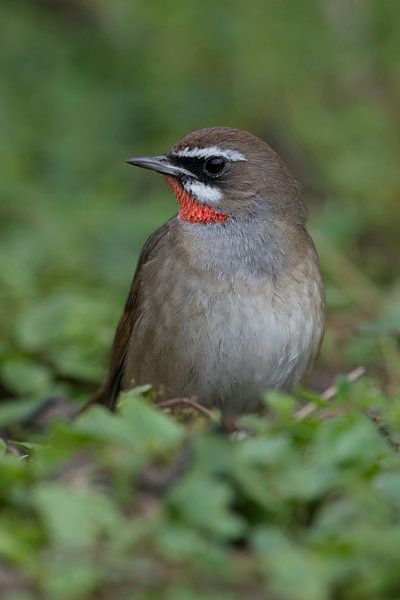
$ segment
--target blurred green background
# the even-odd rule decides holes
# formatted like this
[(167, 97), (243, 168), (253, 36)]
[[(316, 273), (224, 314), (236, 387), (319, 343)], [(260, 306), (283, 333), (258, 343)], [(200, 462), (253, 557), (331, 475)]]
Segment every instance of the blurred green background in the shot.
[(328, 330), (319, 362), (308, 384), (321, 390), (337, 375), (362, 364), (389, 394), (399, 383), (400, 286), (400, 60), (400, 3), (389, 0), (289, 0), (210, 2), (122, 0), (2, 0), (0, 7), (0, 152), (1, 156), (0, 349), (0, 397), (17, 397), (30, 401), (61, 392), (83, 400), (104, 376), (107, 354), (140, 249), (147, 235), (177, 210), (170, 192), (160, 179), (125, 165), (124, 159), (133, 154), (160, 153), (192, 129), (218, 125), (245, 128), (266, 139), (285, 159), (302, 184), (310, 213), (310, 226), (320, 254), (328, 298)]

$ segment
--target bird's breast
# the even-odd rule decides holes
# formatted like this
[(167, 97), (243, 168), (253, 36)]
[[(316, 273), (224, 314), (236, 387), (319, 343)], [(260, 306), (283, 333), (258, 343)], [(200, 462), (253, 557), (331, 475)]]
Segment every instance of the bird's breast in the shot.
[(151, 383), (164, 388), (166, 395), (182, 395), (195, 396), (205, 404), (223, 406), (230, 402), (236, 403), (235, 410), (246, 410), (253, 408), (263, 390), (270, 388), (289, 388), (300, 379), (318, 348), (323, 329), (323, 304), (318, 268), (310, 274), (310, 264), (300, 264), (285, 281), (274, 280), (266, 276), (234, 277), (216, 277), (204, 272), (193, 270), (183, 256), (171, 253), (163, 257), (156, 257), (144, 267), (141, 284), (140, 313), (136, 322), (129, 346), (124, 385)]

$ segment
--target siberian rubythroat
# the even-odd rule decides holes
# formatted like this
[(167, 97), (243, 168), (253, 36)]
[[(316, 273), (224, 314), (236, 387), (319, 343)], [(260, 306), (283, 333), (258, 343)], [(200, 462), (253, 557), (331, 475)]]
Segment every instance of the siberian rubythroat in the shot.
[(92, 400), (114, 408), (119, 392), (141, 384), (153, 384), (161, 397), (193, 397), (206, 406), (217, 407), (226, 412), (246, 412), (258, 408), (263, 395), (269, 389), (290, 390), (304, 376), (318, 353), (324, 329), (324, 292), (315, 247), (305, 227), (306, 212), (298, 185), (279, 156), (262, 140), (244, 131), (227, 128), (209, 128), (190, 133), (163, 156), (130, 158), (127, 162), (162, 174), (174, 193), (179, 205), (179, 212), (151, 235), (142, 249), (126, 304), (116, 331), (107, 380)]

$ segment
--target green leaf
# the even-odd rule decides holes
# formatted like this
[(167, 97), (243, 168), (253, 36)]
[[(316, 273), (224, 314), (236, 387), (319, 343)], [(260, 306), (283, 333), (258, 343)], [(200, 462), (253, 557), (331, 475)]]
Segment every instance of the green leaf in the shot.
[(142, 399), (128, 392), (124, 397), (124, 402), (119, 413), (115, 414), (101, 407), (95, 406), (81, 415), (76, 423), (76, 430), (89, 435), (96, 439), (101, 439), (122, 444), (126, 444), (138, 449), (146, 449), (157, 452), (175, 447), (183, 438), (183, 429), (171, 418), (164, 414), (158, 409), (150, 405), (147, 400)]
[(73, 487), (55, 483), (42, 483), (34, 493), (34, 500), (37, 509), (41, 515), (51, 543), (55, 545), (76, 547), (92, 545), (104, 535), (110, 535), (122, 525), (121, 518), (109, 498), (90, 489), (74, 489)]
[(298, 546), (281, 531), (275, 528), (262, 527), (255, 534), (253, 540), (254, 547), (260, 559), (271, 587), (278, 594), (285, 598), (296, 600), (323, 600), (330, 598), (330, 581), (331, 575), (328, 561), (307, 549)]
[(7, 446), (3, 439), (0, 438), (0, 459), (4, 456), (7, 450)]
[(2, 364), (0, 370), (0, 375), (6, 386), (22, 395), (28, 395), (44, 396), (50, 392), (52, 380), (51, 374), (49, 368), (21, 356), (18, 358), (11, 358)]
[(245, 529), (242, 519), (229, 510), (232, 499), (232, 492), (229, 486), (212, 478), (208, 478), (194, 472), (184, 478), (168, 495), (168, 500), (172, 508), (177, 511), (180, 517), (187, 525), (204, 529), (216, 536), (231, 537), (236, 537)]

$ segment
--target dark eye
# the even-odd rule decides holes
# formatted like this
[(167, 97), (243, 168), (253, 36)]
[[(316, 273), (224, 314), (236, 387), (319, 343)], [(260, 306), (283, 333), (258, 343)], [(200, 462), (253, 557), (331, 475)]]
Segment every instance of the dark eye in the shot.
[(226, 164), (226, 159), (219, 157), (209, 157), (205, 162), (203, 167), (206, 174), (214, 176), (221, 174), (224, 169)]

